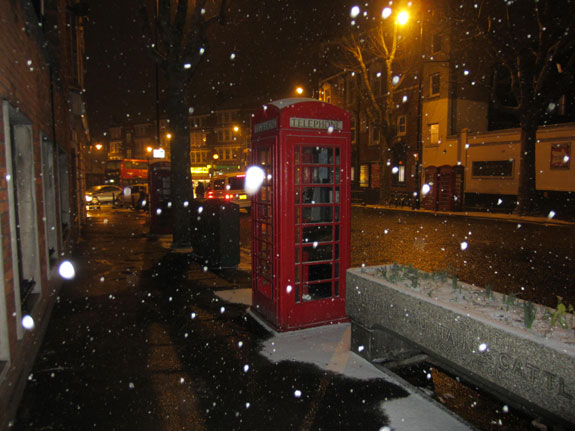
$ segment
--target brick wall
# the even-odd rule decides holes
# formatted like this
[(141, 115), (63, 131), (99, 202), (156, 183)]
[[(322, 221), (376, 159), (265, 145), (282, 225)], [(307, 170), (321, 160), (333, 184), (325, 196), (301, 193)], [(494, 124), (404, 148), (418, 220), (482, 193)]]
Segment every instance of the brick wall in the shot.
[[(32, 131), (35, 202), (40, 278), (37, 282), (41, 287), (38, 297), (30, 312), (36, 323), (35, 330), (25, 331), (20, 328), (20, 311), (17, 304), (19, 294), (15, 288), (15, 273), (18, 269), (17, 262), (13, 261), (11, 213), (15, 209), (9, 193), (12, 184), (6, 177), (10, 160), (6, 160), (6, 132), (5, 115), (0, 115), (0, 230), (2, 249), (1, 259), (3, 276), (0, 307), (5, 304), (0, 312), (0, 338), (0, 345), (8, 347), (9, 360), (0, 362), (0, 431), (7, 429), (9, 421), (14, 417), (30, 370), (41, 342), (55, 297), (52, 293), (60, 287), (58, 277), (47, 278), (49, 267), (46, 256), (46, 239), (44, 223), (44, 186), (42, 180), (42, 137), (55, 144), (59, 150), (67, 153), (70, 161), (73, 154), (78, 154), (79, 143), (72, 140), (72, 127), (76, 128), (80, 137), (77, 141), (86, 141), (79, 121), (74, 122), (69, 110), (69, 99), (73, 62), (70, 56), (70, 28), (67, 24), (66, 11), (67, 0), (56, 0), (46, 3), (47, 10), (44, 24), (40, 26), (31, 2), (20, 0), (0, 0), (0, 97), (2, 104), (0, 111), (5, 112), (10, 105), (10, 121), (25, 121)], [(78, 183), (79, 174), (70, 171), (69, 184)], [(79, 231), (79, 223), (72, 227), (72, 234), (69, 240), (73, 242)], [(60, 187), (56, 176), (56, 191)], [(61, 229), (61, 224), (59, 219), (56, 228)], [(80, 208), (72, 208), (76, 214)], [(59, 218), (60, 212), (59, 207), (56, 212)]]

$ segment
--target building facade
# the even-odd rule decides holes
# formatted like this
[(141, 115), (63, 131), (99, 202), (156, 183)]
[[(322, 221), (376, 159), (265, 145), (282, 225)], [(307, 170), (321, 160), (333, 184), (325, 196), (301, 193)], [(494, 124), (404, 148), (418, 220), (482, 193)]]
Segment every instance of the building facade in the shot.
[[(229, 172), (244, 171), (249, 161), (250, 117), (255, 109), (226, 107), (206, 113), (191, 114), (189, 118), (191, 172), (194, 183), (200, 181), (208, 182), (215, 172)], [(151, 161), (157, 159), (153, 150), (162, 149), (162, 159), (170, 160), (170, 146), (171, 134), (168, 121), (163, 118), (160, 122), (159, 144), (157, 136), (157, 126), (155, 122), (121, 125), (110, 127), (107, 134), (108, 160), (120, 160), (126, 158), (147, 159)]]
[[(494, 119), (497, 115), (489, 101), (489, 89), (476, 83), (468, 77), (474, 66), (458, 58), (464, 48), (441, 9), (421, 9), (417, 26), (412, 26), (399, 45), (392, 72), (394, 102), (391, 110), (393, 135), (388, 143), (388, 154), (382, 164), (381, 132), (369, 118), (366, 106), (371, 95), (384, 105), (385, 84), (380, 82), (385, 76), (385, 66), (381, 59), (373, 58), (366, 63), (372, 95), (367, 90), (358, 72), (345, 71), (320, 80), (319, 98), (344, 108), (352, 114), (352, 185), (355, 199), (362, 202), (417, 206), (431, 197), (424, 195), (431, 185), (432, 192), (447, 191), (447, 183), (452, 195), (446, 208), (461, 209), (464, 205), (485, 208), (497, 207), (502, 202), (508, 203), (506, 209), (514, 207), (518, 191), (519, 153), (519, 128), (490, 130), (498, 127)], [(572, 161), (574, 149), (569, 137), (574, 135), (573, 123), (540, 127), (536, 149), (537, 189), (543, 199), (550, 196), (569, 202), (571, 192), (575, 191)], [(379, 191), (382, 187), (379, 174), (381, 169), (390, 169), (388, 188), (391, 192), (382, 203)], [(432, 203), (426, 202), (424, 206), (431, 209), (438, 209), (438, 196)]]
[(0, 236), (2, 247), (0, 264), (0, 429), (5, 430), (14, 416), (48, 321), (48, 317), (61, 282), (58, 273), (58, 263), (66, 257), (78, 236), (83, 213), (80, 197), (83, 193), (84, 150), (90, 145), (83, 100), (84, 78), (84, 46), (82, 34), (85, 10), (78, 2), (71, 0), (37, 1), (33, 2), (1, 0), (2, 22), (0, 41), (0, 93), (2, 100), (2, 116), (0, 120)]

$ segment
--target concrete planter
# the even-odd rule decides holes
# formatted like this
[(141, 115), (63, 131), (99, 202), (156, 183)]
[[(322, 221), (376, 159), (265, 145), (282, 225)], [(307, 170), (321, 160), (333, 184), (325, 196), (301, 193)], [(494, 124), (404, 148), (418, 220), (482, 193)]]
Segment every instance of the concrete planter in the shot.
[(541, 306), (536, 309), (537, 318), (531, 329), (525, 329), (523, 319), (523, 309), (496, 292), (486, 294), (484, 290), (462, 283), (455, 288), (451, 280), (434, 281), (429, 277), (418, 277), (417, 281), (407, 279), (391, 282), (381, 276), (381, 268), (390, 271), (389, 267), (349, 268), (346, 279), (346, 309), (352, 323), (352, 349), (369, 360), (392, 360), (411, 353), (415, 350), (423, 351), (446, 366), (509, 403), (536, 412), (562, 424), (575, 424), (575, 334), (572, 328), (551, 327), (547, 313), (555, 311)]

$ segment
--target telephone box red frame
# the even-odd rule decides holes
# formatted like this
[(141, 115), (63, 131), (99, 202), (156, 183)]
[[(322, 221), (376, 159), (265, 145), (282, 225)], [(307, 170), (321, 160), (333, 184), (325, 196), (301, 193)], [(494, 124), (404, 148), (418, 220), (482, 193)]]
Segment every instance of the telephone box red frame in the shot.
[(345, 310), (345, 274), (350, 262), (350, 170), (351, 147), (350, 116), (347, 112), (333, 105), (313, 99), (282, 99), (263, 106), (252, 117), (252, 165), (262, 167), (266, 174), (262, 187), (252, 199), (252, 310), (280, 332), (340, 322), (348, 320)]

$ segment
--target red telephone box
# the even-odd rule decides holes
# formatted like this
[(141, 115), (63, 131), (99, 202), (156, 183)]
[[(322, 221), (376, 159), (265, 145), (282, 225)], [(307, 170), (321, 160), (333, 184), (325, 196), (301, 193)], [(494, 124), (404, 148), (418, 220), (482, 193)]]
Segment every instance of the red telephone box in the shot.
[(345, 310), (345, 275), (350, 259), (350, 161), (351, 139), (349, 114), (336, 106), (313, 99), (282, 99), (264, 106), (257, 111), (252, 120), (252, 164), (261, 167), (265, 173), (265, 180), (252, 202), (253, 241), (252, 246), (252, 311), (262, 317), (280, 332), (348, 320)]
[(154, 162), (149, 165), (149, 174), (148, 178), (149, 192), (150, 228), (150, 234), (168, 234), (172, 233), (171, 213), (171, 167), (170, 162)]

